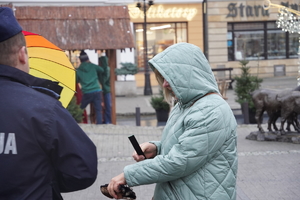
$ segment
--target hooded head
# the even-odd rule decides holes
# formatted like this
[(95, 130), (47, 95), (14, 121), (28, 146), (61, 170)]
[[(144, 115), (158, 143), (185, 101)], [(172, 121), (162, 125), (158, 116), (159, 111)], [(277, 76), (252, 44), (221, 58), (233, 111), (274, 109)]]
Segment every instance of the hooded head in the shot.
[(89, 60), (89, 58), (87, 54), (86, 54), (84, 50), (83, 49), (80, 53), (80, 54), (79, 58), (81, 62), (85, 62)]
[(22, 31), (22, 29), (18, 22), (17, 21), (11, 8), (7, 7), (0, 7), (0, 42), (2, 42), (16, 35)]
[(175, 95), (180, 102), (184, 105), (190, 105), (196, 100), (210, 92), (214, 92), (219, 93), (218, 87), (213, 73), (209, 64), (207, 60), (202, 52), (200, 48), (192, 44), (186, 43), (179, 43), (169, 47), (165, 50), (157, 55), (148, 62), (152, 68), (157, 70), (170, 85)]

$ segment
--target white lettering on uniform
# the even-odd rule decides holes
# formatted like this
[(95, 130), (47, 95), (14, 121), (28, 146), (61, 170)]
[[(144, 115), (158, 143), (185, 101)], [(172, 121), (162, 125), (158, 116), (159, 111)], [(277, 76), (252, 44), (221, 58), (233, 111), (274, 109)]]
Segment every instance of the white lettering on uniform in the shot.
[(4, 149), (4, 154), (9, 154), (11, 152), (13, 154), (17, 154), (17, 149), (16, 142), (15, 133), (9, 133), (6, 141), (6, 145), (5, 142), (5, 135), (4, 133), (0, 133), (0, 154), (2, 154)]
[(2, 154), (4, 149), (4, 135), (5, 137), (4, 133), (0, 133), (0, 154)]

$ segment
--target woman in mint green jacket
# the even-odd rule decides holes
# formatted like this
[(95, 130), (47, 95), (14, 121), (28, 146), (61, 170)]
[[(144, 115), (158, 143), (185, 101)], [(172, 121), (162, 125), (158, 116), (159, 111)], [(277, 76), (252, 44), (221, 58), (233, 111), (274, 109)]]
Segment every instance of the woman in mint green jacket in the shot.
[(126, 184), (130, 187), (147, 184), (157, 183), (154, 194), (153, 200), (198, 200), (202, 199), (227, 200), (236, 200), (237, 154), (236, 121), (231, 109), (225, 100), (220, 96), (215, 78), (210, 66), (207, 60), (200, 49), (194, 45), (186, 43), (178, 43), (168, 48), (154, 57), (149, 62), (156, 75), (157, 80), (163, 88), (166, 101), (171, 102), (172, 96), (177, 102), (171, 112), (160, 141), (153, 141), (140, 144), (147, 158), (153, 158), (144, 160), (143, 156), (139, 156), (134, 152), (133, 156), (137, 163), (125, 167), (124, 172), (112, 179), (107, 189), (114, 198), (120, 198), (118, 186), (121, 184)]

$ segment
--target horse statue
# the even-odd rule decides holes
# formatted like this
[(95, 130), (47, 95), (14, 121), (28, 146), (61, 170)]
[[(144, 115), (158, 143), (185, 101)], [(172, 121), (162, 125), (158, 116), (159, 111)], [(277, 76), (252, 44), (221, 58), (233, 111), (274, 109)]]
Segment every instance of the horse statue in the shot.
[[(269, 117), (268, 122), (268, 131), (273, 132), (272, 128), (272, 124), (275, 131), (278, 131), (276, 124), (277, 119), (281, 116), (282, 104), (284, 104), (284, 97), (291, 95), (293, 91), (295, 91), (299, 92), (300, 90), (300, 86), (299, 86), (292, 90), (285, 90), (281, 91), (269, 89), (260, 89), (256, 90), (251, 93), (252, 99), (256, 109), (255, 119), (257, 123), (259, 131), (263, 133), (264, 133), (264, 130), (261, 125), (263, 112), (266, 111)], [(300, 127), (297, 119), (297, 115), (293, 114), (286, 117), (287, 122), (288, 120), (288, 125), (287, 129), (290, 130), (290, 125), (293, 125), (294, 129), (298, 131)]]
[[(285, 134), (284, 128), (283, 128), (285, 121), (293, 117), (297, 119), (298, 113), (299, 115), (300, 113), (300, 92), (296, 91), (292, 91), (289, 95), (277, 97), (277, 99), (281, 104), (281, 121), (280, 132), (281, 134)], [(298, 120), (297, 120), (296, 124), (298, 127), (294, 129), (297, 130), (295, 131), (300, 132), (300, 129)]]

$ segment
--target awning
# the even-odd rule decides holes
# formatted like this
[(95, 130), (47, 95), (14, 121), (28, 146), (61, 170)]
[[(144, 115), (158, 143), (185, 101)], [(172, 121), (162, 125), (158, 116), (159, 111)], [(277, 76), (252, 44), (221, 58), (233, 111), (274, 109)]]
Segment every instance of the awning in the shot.
[(68, 6), (62, 7), (51, 6), (47, 7), (39, 7), (35, 6), (31, 7), (15, 7), (15, 15), (23, 29), (30, 32), (38, 33), (61, 48), (65, 50), (92, 49), (116, 49), (135, 48), (134, 43), (132, 30), (130, 24), (130, 19), (127, 6), (97, 6), (93, 7), (89, 6), (83, 7), (72, 7)]

